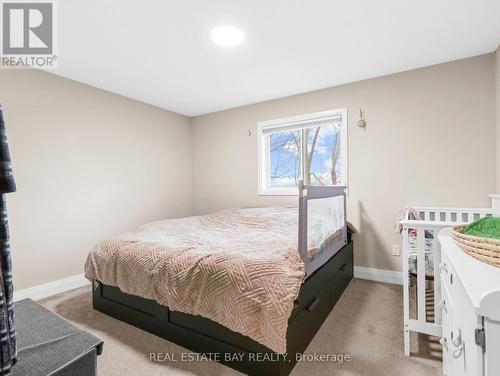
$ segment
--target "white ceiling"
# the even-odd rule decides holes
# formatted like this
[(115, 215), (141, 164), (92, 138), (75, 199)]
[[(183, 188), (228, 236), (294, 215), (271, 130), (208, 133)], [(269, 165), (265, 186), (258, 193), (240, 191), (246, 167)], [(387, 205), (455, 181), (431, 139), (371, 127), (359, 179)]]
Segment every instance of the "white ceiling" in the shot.
[[(62, 0), (58, 2), (59, 36), (59, 69), (52, 73), (186, 115), (193, 116), (285, 96), (495, 51), (500, 41), (500, 0), (199, 0)], [(215, 46), (210, 39), (210, 29), (223, 23), (241, 27), (247, 37), (242, 45), (229, 49)]]

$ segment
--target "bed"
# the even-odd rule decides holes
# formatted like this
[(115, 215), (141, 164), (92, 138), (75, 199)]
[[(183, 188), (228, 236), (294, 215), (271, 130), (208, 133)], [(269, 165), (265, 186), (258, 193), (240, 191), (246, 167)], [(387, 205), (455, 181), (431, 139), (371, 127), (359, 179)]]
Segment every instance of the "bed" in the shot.
[(249, 374), (289, 374), (295, 363), (295, 356), (289, 355), (303, 352), (353, 276), (352, 245), (348, 240), (346, 221), (345, 187), (301, 187), (298, 207), (288, 206), (228, 210), (207, 215), (158, 222), (142, 226), (137, 230), (102, 241), (89, 254), (85, 269), (85, 276), (93, 281), (93, 305), (95, 309), (200, 353), (219, 354), (215, 360)]

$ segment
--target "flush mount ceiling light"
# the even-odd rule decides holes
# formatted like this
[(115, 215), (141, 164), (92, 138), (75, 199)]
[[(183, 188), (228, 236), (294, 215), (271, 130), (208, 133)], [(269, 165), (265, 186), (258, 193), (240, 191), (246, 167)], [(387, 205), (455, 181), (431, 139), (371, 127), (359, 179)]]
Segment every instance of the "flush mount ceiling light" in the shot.
[(235, 26), (227, 25), (222, 25), (224, 26), (219, 26), (213, 29), (211, 35), (212, 39), (215, 44), (225, 47), (233, 47), (238, 45), (242, 43), (245, 37), (243, 31)]

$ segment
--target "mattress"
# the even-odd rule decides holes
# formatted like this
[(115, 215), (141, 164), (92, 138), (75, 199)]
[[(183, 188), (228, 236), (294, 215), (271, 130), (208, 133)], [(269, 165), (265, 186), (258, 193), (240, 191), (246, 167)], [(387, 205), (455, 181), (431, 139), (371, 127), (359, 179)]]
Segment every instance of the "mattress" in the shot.
[[(119, 288), (122, 292), (155, 300), (173, 310), (205, 317), (251, 338), (278, 353), (285, 353), (288, 321), (305, 275), (305, 265), (298, 252), (298, 208), (280, 206), (275, 207), (235, 209), (199, 216), (157, 222), (141, 226), (137, 230), (99, 242), (90, 252), (85, 265), (85, 277)], [(329, 213), (319, 208), (313, 210), (309, 225), (313, 248), (309, 255), (312, 260), (320, 249), (325, 249), (323, 242), (330, 242), (338, 231), (338, 219), (321, 222), (321, 218)]]

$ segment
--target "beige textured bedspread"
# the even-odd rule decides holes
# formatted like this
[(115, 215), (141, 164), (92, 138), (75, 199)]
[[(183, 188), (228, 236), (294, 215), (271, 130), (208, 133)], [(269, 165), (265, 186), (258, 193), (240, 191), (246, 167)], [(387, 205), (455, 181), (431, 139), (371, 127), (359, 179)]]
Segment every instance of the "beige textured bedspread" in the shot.
[(234, 331), (245, 335), (279, 353), (286, 353), (286, 337), (288, 321), (304, 277), (304, 266), (297, 249), (297, 229), (298, 215), (297, 208), (288, 207), (259, 208), (226, 210), (208, 215), (161, 221), (142, 226), (135, 231), (100, 242), (91, 251), (85, 264), (85, 276), (119, 288), (126, 293), (152, 299), (173, 310), (206, 317)]

